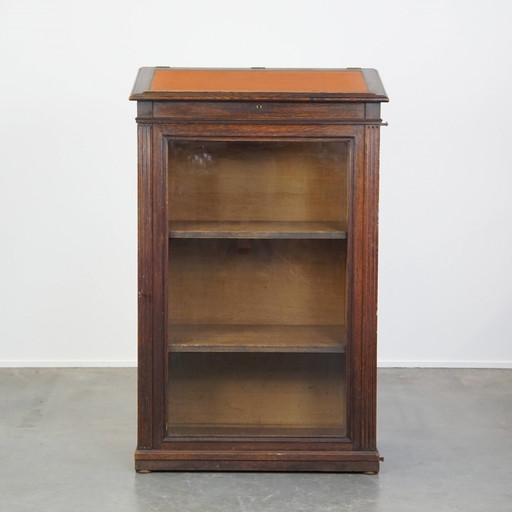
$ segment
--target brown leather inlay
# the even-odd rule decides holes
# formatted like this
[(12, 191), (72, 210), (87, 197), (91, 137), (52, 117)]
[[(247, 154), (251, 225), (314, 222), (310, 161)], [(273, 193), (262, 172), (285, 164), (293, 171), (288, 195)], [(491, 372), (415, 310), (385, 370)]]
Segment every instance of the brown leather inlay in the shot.
[(191, 91), (226, 92), (321, 92), (364, 93), (368, 91), (363, 75), (361, 71), (348, 71), (328, 70), (324, 71), (286, 70), (204, 70), (182, 69), (155, 69), (150, 91), (174, 91), (178, 92)]

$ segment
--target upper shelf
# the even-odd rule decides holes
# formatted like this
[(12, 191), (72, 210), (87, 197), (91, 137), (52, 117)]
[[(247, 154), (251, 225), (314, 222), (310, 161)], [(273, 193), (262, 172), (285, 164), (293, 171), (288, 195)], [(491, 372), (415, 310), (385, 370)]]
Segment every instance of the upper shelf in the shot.
[(347, 228), (345, 223), (339, 222), (298, 222), (268, 221), (251, 221), (247, 222), (229, 221), (171, 221), (169, 225), (169, 237), (174, 238), (225, 238), (250, 239), (345, 239), (347, 235)]
[(377, 71), (373, 69), (352, 68), (338, 69), (268, 69), (262, 68), (240, 69), (212, 69), (190, 68), (146, 67), (140, 69), (130, 98), (132, 100), (269, 100), (304, 101), (384, 102), (388, 99)]

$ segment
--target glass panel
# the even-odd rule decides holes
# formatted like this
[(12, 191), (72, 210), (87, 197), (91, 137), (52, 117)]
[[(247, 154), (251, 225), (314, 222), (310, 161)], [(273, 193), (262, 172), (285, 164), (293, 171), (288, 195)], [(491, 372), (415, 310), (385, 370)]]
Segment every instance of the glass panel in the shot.
[(347, 431), (346, 408), (346, 330), (347, 180), (349, 165), (349, 149), (347, 142), (196, 142), (174, 141), (169, 145), (169, 179), (168, 342), (167, 435), (175, 436), (345, 436)]
[(171, 353), (169, 375), (168, 436), (323, 436), (344, 436), (346, 432), (346, 420), (344, 354), (310, 354), (228, 353), (224, 354), (198, 353)]
[(175, 239), (171, 239), (169, 254), (169, 318), (172, 323), (201, 324), (337, 325), (345, 323), (345, 264), (346, 240), (287, 240)]
[(170, 228), (186, 229), (186, 222), (221, 223), (221, 229), (242, 221), (260, 223), (261, 229), (272, 229), (272, 223), (317, 223), (317, 228), (345, 230), (347, 215), (347, 182), (348, 144), (344, 142), (223, 142), (216, 141), (193, 142), (176, 141), (169, 144), (169, 208)]

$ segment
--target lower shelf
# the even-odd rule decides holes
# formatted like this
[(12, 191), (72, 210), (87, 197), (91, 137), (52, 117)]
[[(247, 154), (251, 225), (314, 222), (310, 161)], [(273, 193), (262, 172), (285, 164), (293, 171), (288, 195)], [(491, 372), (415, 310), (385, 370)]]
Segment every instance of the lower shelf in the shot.
[(347, 433), (347, 406), (345, 354), (315, 353), (196, 353), (170, 352), (169, 359), (167, 392), (166, 437), (172, 437), (289, 437), (345, 437)]
[(194, 325), (178, 324), (169, 326), (169, 350), (173, 352), (285, 352), (338, 353), (345, 352), (346, 342), (346, 330), (344, 325), (231, 325), (227, 324), (219, 325)]
[(263, 437), (282, 438), (342, 438), (346, 435), (346, 431), (344, 427), (317, 427), (313, 428), (297, 427), (288, 427), (267, 425), (258, 427), (251, 427), (243, 424), (237, 425), (222, 426), (216, 425), (182, 425), (172, 427), (172, 437), (217, 437), (221, 436), (228, 437), (252, 437), (259, 438)]

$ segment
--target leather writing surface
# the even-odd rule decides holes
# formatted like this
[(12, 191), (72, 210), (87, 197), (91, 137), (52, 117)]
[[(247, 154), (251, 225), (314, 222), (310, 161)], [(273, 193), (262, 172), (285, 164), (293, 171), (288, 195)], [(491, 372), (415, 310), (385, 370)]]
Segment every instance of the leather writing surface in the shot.
[(181, 69), (157, 69), (154, 73), (150, 91), (181, 91), (238, 92), (334, 92), (363, 93), (368, 92), (362, 71), (322, 70), (309, 71), (301, 70), (203, 70)]

